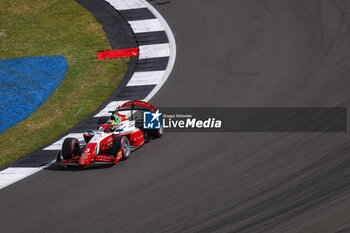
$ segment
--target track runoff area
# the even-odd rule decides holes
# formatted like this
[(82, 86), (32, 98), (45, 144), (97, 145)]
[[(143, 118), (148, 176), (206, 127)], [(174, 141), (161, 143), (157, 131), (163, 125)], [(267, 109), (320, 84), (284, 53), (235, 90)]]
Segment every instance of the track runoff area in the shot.
[[(135, 99), (149, 101), (163, 85), (169, 76), (174, 66), (176, 54), (176, 46), (174, 37), (168, 25), (161, 15), (147, 2), (143, 0), (106, 0), (106, 7), (112, 7), (116, 10), (114, 14), (119, 14), (126, 20), (134, 34), (138, 48), (127, 48), (119, 50), (97, 52), (97, 58), (101, 59), (130, 56), (137, 57), (135, 70), (130, 77), (124, 77), (125, 84), (119, 87), (119, 91), (113, 100), (107, 102), (102, 110), (84, 120), (86, 127), (95, 128), (96, 118), (108, 116), (110, 111), (128, 101)], [(0, 189), (5, 187), (40, 171), (54, 163), (54, 159), (60, 149), (65, 138), (70, 137), (74, 137), (83, 142), (83, 133), (86, 129), (76, 126), (68, 134), (15, 162), (0, 172)]]

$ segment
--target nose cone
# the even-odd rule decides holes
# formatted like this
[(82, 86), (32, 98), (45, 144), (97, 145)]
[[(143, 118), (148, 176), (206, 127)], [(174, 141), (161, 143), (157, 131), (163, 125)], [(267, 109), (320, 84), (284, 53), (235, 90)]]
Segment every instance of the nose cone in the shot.
[(90, 161), (89, 160), (87, 157), (82, 157), (84, 156), (80, 157), (79, 161), (79, 165), (82, 166), (88, 165)]
[(79, 160), (79, 165), (81, 166), (85, 166), (90, 164), (91, 160), (94, 155), (97, 144), (95, 143), (89, 143), (86, 147), (84, 151), (80, 157)]

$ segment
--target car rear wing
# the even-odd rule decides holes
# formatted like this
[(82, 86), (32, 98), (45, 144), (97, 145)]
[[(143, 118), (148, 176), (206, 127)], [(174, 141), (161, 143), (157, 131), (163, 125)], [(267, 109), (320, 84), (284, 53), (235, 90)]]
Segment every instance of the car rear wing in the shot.
[(156, 107), (151, 105), (146, 102), (138, 100), (135, 100), (124, 103), (123, 105), (122, 105), (116, 108), (117, 109), (113, 111), (109, 111), (109, 113), (114, 113), (122, 111), (131, 111), (131, 120), (133, 120), (133, 111), (148, 111), (152, 112), (156, 111)]

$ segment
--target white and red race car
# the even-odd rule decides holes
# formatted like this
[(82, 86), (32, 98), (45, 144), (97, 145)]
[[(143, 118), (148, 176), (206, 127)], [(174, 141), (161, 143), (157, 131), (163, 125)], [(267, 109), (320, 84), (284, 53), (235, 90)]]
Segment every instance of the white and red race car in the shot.
[[(82, 167), (86, 166), (102, 164), (114, 164), (122, 159), (127, 159), (132, 151), (144, 145), (145, 142), (153, 138), (160, 138), (163, 134), (163, 127), (160, 119), (160, 127), (153, 129), (145, 129), (143, 126), (143, 116), (141, 119), (137, 119), (134, 115), (136, 110), (137, 111), (141, 112), (146, 111), (157, 113), (159, 116), (159, 111), (153, 106), (143, 101), (130, 101), (113, 110), (111, 117), (104, 117), (100, 118), (97, 125), (98, 130), (88, 130), (83, 134), (86, 144), (80, 145), (79, 139), (73, 138), (66, 138), (63, 143), (62, 148), (56, 159), (56, 164), (60, 166), (78, 166)], [(121, 114), (121, 112), (126, 112), (130, 112), (130, 119), (128, 119), (126, 114)]]

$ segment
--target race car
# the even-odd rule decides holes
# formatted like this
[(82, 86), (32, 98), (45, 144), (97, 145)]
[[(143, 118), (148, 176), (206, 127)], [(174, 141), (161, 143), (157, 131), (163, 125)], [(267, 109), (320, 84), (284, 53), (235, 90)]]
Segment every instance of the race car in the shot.
[(137, 114), (142, 116), (138, 119), (134, 113), (141, 113), (145, 111), (153, 112), (159, 115), (159, 111), (153, 106), (143, 101), (130, 101), (118, 107), (112, 112), (110, 117), (103, 117), (98, 120), (97, 126), (98, 130), (87, 130), (83, 135), (85, 142), (82, 146), (77, 138), (66, 138), (62, 145), (62, 149), (59, 153), (56, 159), (56, 164), (65, 167), (72, 166), (85, 167), (93, 165), (106, 164), (112, 165), (122, 159), (127, 160), (131, 152), (143, 146), (145, 142), (149, 141), (150, 139), (162, 137), (163, 133), (163, 127), (159, 119), (160, 125), (158, 128), (144, 129), (144, 124), (143, 114)]

